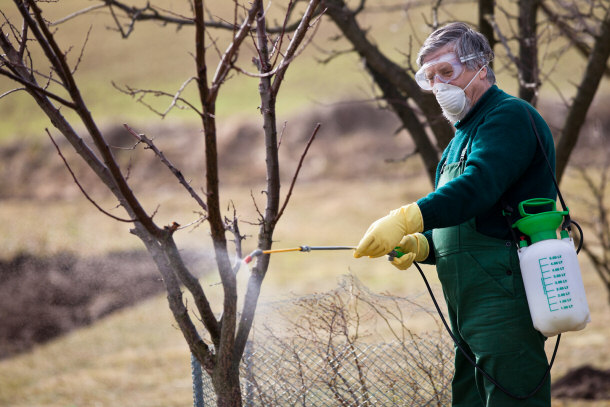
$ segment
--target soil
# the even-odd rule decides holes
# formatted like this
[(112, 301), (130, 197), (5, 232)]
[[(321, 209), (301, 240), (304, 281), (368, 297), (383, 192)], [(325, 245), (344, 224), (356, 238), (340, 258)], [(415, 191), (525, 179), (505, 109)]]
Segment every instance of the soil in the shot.
[(552, 396), (556, 398), (573, 398), (593, 400), (610, 400), (610, 370), (600, 370), (587, 366), (583, 366), (569, 372), (563, 377), (555, 382), (552, 387)]
[[(103, 317), (122, 308), (129, 307), (142, 300), (165, 290), (161, 277), (148, 253), (143, 251), (111, 253), (104, 256), (81, 258), (73, 254), (64, 253), (42, 258), (24, 254), (7, 261), (0, 261), (0, 328), (0, 359), (5, 358), (27, 351), (37, 344), (43, 343), (75, 329), (90, 324)], [(185, 261), (194, 261), (194, 255), (187, 255)]]

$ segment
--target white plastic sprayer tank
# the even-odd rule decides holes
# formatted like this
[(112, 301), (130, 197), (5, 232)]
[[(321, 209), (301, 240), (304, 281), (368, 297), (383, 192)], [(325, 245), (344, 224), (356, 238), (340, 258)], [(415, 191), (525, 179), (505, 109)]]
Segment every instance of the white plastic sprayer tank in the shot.
[[(561, 230), (561, 239), (557, 239), (557, 230), (567, 212), (556, 211), (555, 201), (548, 199), (537, 198), (520, 203), (519, 210), (522, 218), (513, 225), (530, 237), (531, 243), (528, 247), (526, 240), (522, 240), (518, 254), (528, 303), (534, 327), (544, 335), (550, 337), (566, 331), (575, 331), (583, 329), (590, 320), (589, 310), (576, 253), (573, 241), (565, 230)], [(532, 214), (527, 213), (526, 208), (551, 205), (554, 210)]]

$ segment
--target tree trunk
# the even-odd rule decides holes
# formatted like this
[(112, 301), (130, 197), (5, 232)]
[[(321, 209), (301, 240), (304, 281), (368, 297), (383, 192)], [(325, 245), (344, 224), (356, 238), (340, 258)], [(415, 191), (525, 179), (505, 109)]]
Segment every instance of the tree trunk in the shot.
[(225, 372), (218, 371), (217, 369), (216, 374), (212, 375), (212, 382), (217, 399), (217, 407), (242, 407), (242, 401), (239, 377), (239, 368), (229, 369)]
[(567, 166), (569, 159), (578, 139), (581, 128), (585, 121), (587, 113), (595, 95), (605, 71), (607, 62), (610, 56), (610, 10), (607, 10), (598, 36), (596, 37), (594, 46), (590, 55), (584, 75), (566, 119), (559, 139), (556, 147), (557, 171), (557, 179), (560, 181)]
[(519, 0), (519, 51), (518, 70), (519, 84), (519, 97), (524, 100), (535, 106), (537, 102), (538, 90), (540, 85), (539, 76), (539, 70), (537, 44), (537, 20), (538, 0)]
[[(495, 39), (493, 27), (489, 21), (490, 17), (493, 21), (494, 15), (494, 10), (495, 0), (479, 0), (479, 29), (482, 34), (486, 37), (489, 43), (492, 50), (493, 50), (496, 42)], [(493, 60), (489, 64), (493, 70)]]
[(349, 9), (343, 0), (324, 0), (323, 4), (326, 8), (326, 13), (334, 22), (361, 57), (365, 60), (372, 77), (381, 89), (387, 89), (386, 86), (393, 86), (401, 94), (399, 100), (383, 98), (394, 108), (398, 107), (397, 102), (401, 105), (397, 113), (404, 126), (413, 138), (428, 170), (428, 176), (434, 182), (436, 168), (439, 158), (439, 154), (436, 148), (429, 148), (427, 144), (431, 141), (426, 137), (420, 136), (426, 134), (425, 125), (418, 120), (404, 120), (408, 117), (416, 117), (415, 112), (406, 102), (409, 98), (420, 108), (437, 142), (438, 151), (444, 149), (454, 135), (453, 128), (444, 118), (440, 108), (433, 95), (421, 90), (413, 78), (409, 76), (405, 69), (389, 59), (372, 43), (366, 38), (366, 31), (361, 28), (356, 21), (354, 12)]
[(420, 122), (417, 116), (409, 106), (406, 99), (397, 88), (390, 83), (384, 76), (377, 72), (367, 64), (367, 68), (382, 92), (384, 98), (390, 105), (402, 123), (405, 128), (410, 134), (415, 143), (418, 152), (426, 169), (427, 175), (432, 185), (435, 183), (436, 169), (438, 165), (439, 156), (437, 151), (428, 137), (424, 127)]

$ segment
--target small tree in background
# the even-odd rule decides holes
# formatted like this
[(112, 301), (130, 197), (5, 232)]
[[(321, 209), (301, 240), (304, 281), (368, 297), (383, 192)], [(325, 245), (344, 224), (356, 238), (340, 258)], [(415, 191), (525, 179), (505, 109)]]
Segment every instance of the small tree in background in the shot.
[(584, 212), (587, 216), (582, 219), (583, 226), (588, 232), (584, 238), (582, 249), (600, 278), (608, 295), (608, 300), (610, 304), (610, 217), (608, 211), (608, 187), (610, 183), (610, 141), (603, 134), (603, 129), (596, 125), (591, 142), (593, 146), (586, 146), (586, 163), (577, 163), (576, 168), (581, 180), (585, 183), (587, 194), (581, 194), (575, 198), (584, 205)]
[[(152, 151), (173, 173), (186, 192), (198, 205), (202, 213), (201, 221), (209, 224), (216, 264), (224, 292), (221, 318), (216, 317), (201, 284), (185, 264), (173, 236), (180, 227), (177, 223), (161, 226), (154, 221), (154, 213), (148, 212), (130, 186), (127, 172), (119, 166), (107, 139), (89, 109), (74, 75), (84, 53), (71, 62), (65, 45), (58, 42), (50, 22), (45, 19), (44, 9), (55, 6), (52, 2), (29, 0), (13, 0), (20, 18), (10, 18), (4, 11), (0, 42), (3, 52), (0, 58), (0, 74), (14, 82), (17, 87), (2, 96), (7, 96), (16, 91), (26, 91), (79, 156), (94, 172), (126, 212), (126, 216), (117, 216), (104, 209), (90, 197), (70, 168), (62, 152), (57, 148), (79, 188), (98, 209), (115, 220), (132, 224), (131, 232), (141, 239), (159, 269), (166, 287), (170, 309), (192, 353), (211, 377), (219, 406), (241, 406), (239, 365), (251, 327), (262, 283), (269, 265), (269, 255), (260, 256), (250, 275), (242, 312), (238, 312), (236, 274), (241, 263), (231, 264), (228, 246), (227, 231), (233, 238), (236, 258), (242, 258), (242, 239), (236, 214), (225, 218), (220, 207), (219, 173), (217, 143), (216, 103), (220, 90), (232, 71), (237, 71), (248, 74), (246, 69), (238, 65), (240, 49), (250, 40), (256, 53), (253, 61), (258, 73), (248, 75), (258, 78), (260, 106), (267, 173), (264, 210), (259, 210), (259, 232), (256, 245), (263, 250), (271, 247), (274, 230), (288, 202), (298, 170), (283, 203), (280, 196), (280, 163), (278, 155), (279, 144), (275, 113), (278, 93), (287, 70), (307, 41), (307, 32), (314, 26), (319, 0), (310, 0), (299, 13), (291, 6), (287, 8), (283, 28), (271, 39), (266, 28), (266, 12), (262, 0), (234, 4), (234, 22), (205, 22), (210, 16), (202, 0), (192, 0), (192, 16), (181, 17), (147, 5), (139, 10), (106, 0), (93, 8), (108, 7), (121, 34), (127, 38), (137, 20), (150, 14), (194, 26), (194, 76), (184, 83), (197, 85), (199, 99), (194, 103), (182, 97), (183, 88), (174, 94), (161, 91), (133, 91), (169, 96), (173, 99), (172, 106), (180, 105), (189, 109), (200, 118), (205, 144), (201, 157), (205, 162), (205, 192), (202, 197), (184, 177), (180, 171), (155, 145), (152, 139), (126, 125), (125, 137), (134, 137)], [(208, 30), (220, 26), (231, 31), (231, 37), (223, 51)], [(197, 316), (192, 315), (185, 303), (182, 286), (192, 295)], [(219, 59), (212, 76), (209, 67), (209, 52)], [(94, 145), (89, 144), (76, 129), (83, 126)], [(209, 336), (209, 343), (199, 334), (199, 321)], [(312, 127), (312, 137), (304, 148), (303, 159), (318, 129)], [(127, 24), (121, 22), (117, 17), (122, 12), (127, 18)], [(75, 113), (74, 119), (66, 119), (65, 110)], [(46, 132), (56, 146), (51, 130)], [(91, 7), (69, 17), (90, 11)]]

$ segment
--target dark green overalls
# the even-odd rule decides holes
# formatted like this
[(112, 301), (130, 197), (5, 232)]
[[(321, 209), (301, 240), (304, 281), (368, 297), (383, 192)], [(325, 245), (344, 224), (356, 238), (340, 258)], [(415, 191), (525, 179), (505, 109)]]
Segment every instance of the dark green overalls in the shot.
[[(457, 226), (432, 230), (437, 270), (442, 285), (453, 333), (472, 358), (500, 384), (514, 394), (521, 396), (529, 394), (540, 382), (548, 366), (544, 347), (545, 337), (533, 328), (523, 285), (516, 247), (510, 240), (502, 240), (477, 233), (475, 218)], [(550, 407), (550, 376), (533, 398), (523, 401), (509, 397), (476, 370), (456, 346), (455, 361), (455, 373), (452, 383), (452, 405), (468, 407), (535, 406)], [(463, 173), (466, 160), (466, 147), (459, 162), (446, 165), (440, 176), (438, 187)]]

